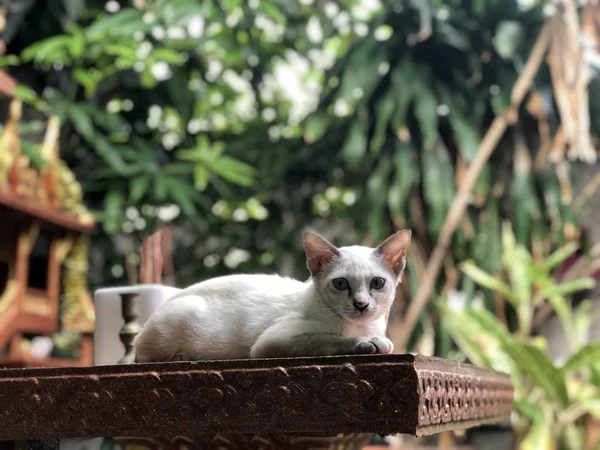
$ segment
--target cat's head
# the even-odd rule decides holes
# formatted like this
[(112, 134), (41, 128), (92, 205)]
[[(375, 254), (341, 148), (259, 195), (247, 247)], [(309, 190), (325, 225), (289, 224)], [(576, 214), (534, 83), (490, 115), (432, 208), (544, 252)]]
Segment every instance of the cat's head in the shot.
[(327, 307), (342, 317), (357, 321), (370, 320), (388, 312), (394, 300), (397, 285), (401, 282), (402, 274), (406, 265), (406, 257), (411, 239), (410, 229), (397, 232), (384, 241), (378, 248), (360, 246), (336, 247), (317, 234), (307, 231), (303, 234), (303, 242), (309, 270), (314, 284), (321, 298)]

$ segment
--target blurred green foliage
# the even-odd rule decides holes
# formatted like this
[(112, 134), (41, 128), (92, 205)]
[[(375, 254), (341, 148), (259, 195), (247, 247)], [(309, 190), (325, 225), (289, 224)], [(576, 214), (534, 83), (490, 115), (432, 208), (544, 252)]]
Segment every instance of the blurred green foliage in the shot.
[[(17, 94), (43, 114), (56, 113), (62, 118), (61, 152), (84, 186), (86, 200), (102, 223), (93, 246), (90, 279), (94, 286), (126, 282), (125, 257), (134, 266), (139, 260), (137, 244), (159, 221), (176, 224), (174, 253), (178, 285), (233, 271), (277, 271), (304, 279), (307, 275), (300, 245), (300, 230), (311, 224), (339, 244), (358, 243), (374, 244), (399, 227), (409, 227), (416, 232), (404, 290), (411, 296), (461, 180), (461, 169), (472, 160), (492, 118), (506, 109), (513, 86), (545, 17), (545, 2), (508, 0), (333, 1), (313, 0), (142, 0), (128, 1), (65, 0), (53, 2), (8, 1), (9, 19), (4, 35), (8, 50), (0, 61), (21, 83)], [(513, 220), (517, 240), (542, 255), (563, 242), (565, 229), (576, 229), (576, 217), (568, 200), (561, 193), (570, 162), (533, 166), (540, 143), (537, 120), (523, 107), (518, 125), (510, 129), (478, 180), (470, 207), (453, 241), (449, 262), (470, 258), (493, 275), (501, 269), (501, 220)], [(532, 86), (544, 100), (544, 112), (554, 133), (559, 123), (546, 66)], [(457, 287), (472, 296), (475, 286), (467, 276)]]
[[(590, 301), (584, 301), (574, 311), (569, 300), (572, 294), (589, 289), (595, 285), (593, 278), (580, 278), (556, 283), (554, 276), (557, 268), (576, 252), (577, 245), (570, 244), (560, 247), (543, 262), (536, 262), (530, 251), (523, 245), (517, 243), (511, 226), (507, 222), (502, 231), (502, 276), (494, 276), (484, 271), (471, 260), (461, 265), (464, 273), (482, 287), (495, 291), (517, 312), (516, 330), (512, 330), (475, 300), (463, 298), (440, 302), (439, 306), (445, 325), (461, 350), (473, 363), (510, 374), (515, 391), (514, 398), (517, 415), (512, 418), (519, 448), (527, 450), (558, 448), (582, 450), (586, 447), (583, 417), (588, 414), (600, 419), (600, 344), (589, 342), (590, 331), (596, 318)], [(561, 361), (551, 355), (545, 337), (534, 334), (532, 326), (536, 310), (547, 301), (560, 320), (568, 350), (568, 359)]]

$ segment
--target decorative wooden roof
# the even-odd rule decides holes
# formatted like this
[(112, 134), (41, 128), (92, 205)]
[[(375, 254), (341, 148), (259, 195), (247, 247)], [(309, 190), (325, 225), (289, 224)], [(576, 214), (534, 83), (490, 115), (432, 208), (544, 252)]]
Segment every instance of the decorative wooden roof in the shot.
[[(43, 143), (37, 147), (41, 163), (36, 168), (22, 150), (22, 142), (19, 129), (22, 115), (22, 101), (13, 97), (10, 102), (8, 119), (3, 125), (3, 129), (0, 135), (0, 208), (11, 213), (35, 218), (54, 228), (87, 233), (94, 229), (95, 220), (83, 203), (81, 187), (73, 173), (59, 156), (59, 145), (60, 123), (58, 117), (50, 116)], [(0, 86), (4, 82), (0, 76)]]
[(204, 436), (249, 434), (258, 435), (329, 435), (363, 433), (427, 435), (445, 430), (463, 428), (507, 419), (512, 407), (512, 385), (507, 375), (441, 359), (409, 355), (275, 359), (123, 365), (85, 368), (0, 370), (0, 440), (45, 439), (75, 437), (124, 436), (173, 440), (200, 439)]
[(6, 219), (7, 215), (15, 217), (26, 217), (38, 219), (46, 224), (50, 228), (60, 229), (83, 233), (91, 233), (95, 227), (95, 222), (83, 221), (57, 210), (42, 205), (36, 202), (31, 201), (18, 196), (10, 192), (0, 192), (0, 214)]

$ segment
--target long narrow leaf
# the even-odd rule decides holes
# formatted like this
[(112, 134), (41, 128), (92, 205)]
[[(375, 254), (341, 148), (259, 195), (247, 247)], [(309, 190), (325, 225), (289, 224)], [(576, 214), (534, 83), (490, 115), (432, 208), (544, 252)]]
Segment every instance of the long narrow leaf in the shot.
[(522, 450), (553, 450), (555, 447), (552, 434), (552, 421), (549, 413), (547, 413), (538, 415), (532, 426), (522, 442), (520, 448)]
[(600, 397), (589, 399), (588, 399), (583, 402), (582, 405), (582, 409), (594, 417), (598, 419), (600, 419)]
[(533, 382), (545, 391), (549, 399), (564, 407), (568, 404), (568, 397), (566, 387), (563, 379), (559, 371), (553, 365), (546, 355), (538, 348), (531, 345), (517, 342), (510, 335), (507, 330), (500, 325), (495, 317), (489, 311), (471, 309), (469, 313), (472, 319), (480, 323), (482, 327), (495, 335), (500, 341), (505, 352), (511, 356), (529, 376)]
[(586, 290), (592, 289), (597, 284), (593, 278), (582, 278), (580, 279), (566, 282), (556, 285), (554, 285), (546, 289), (541, 292), (540, 296), (544, 297), (557, 296), (555, 295), (564, 296), (568, 296), (572, 294)]
[(580, 248), (579, 243), (575, 242), (571, 242), (561, 247), (545, 258), (541, 266), (545, 271), (551, 270), (563, 262), (572, 255)]
[(455, 311), (443, 304), (439, 304), (438, 307), (442, 315), (446, 327), (452, 338), (466, 355), (472, 363), (478, 366), (492, 368), (491, 362), (483, 349), (478, 343), (473, 340), (473, 334), (468, 331), (468, 327), (465, 327), (463, 323), (465, 318), (457, 315)]
[(582, 367), (587, 366), (600, 361), (600, 343), (593, 343), (595, 344), (590, 344), (582, 348), (570, 357), (560, 369), (561, 373), (565, 375), (572, 371), (580, 369)]
[(497, 291), (503, 295), (513, 306), (518, 307), (518, 300), (512, 292), (510, 286), (503, 282), (497, 278), (478, 268), (473, 261), (467, 261), (461, 265), (462, 271), (482, 287)]

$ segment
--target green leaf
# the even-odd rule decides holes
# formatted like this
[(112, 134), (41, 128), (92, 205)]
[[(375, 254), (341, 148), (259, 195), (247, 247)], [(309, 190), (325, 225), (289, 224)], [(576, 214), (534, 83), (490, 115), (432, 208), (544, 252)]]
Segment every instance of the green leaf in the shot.
[(490, 359), (480, 344), (473, 339), (477, 334), (472, 332), (472, 327), (473, 321), (469, 322), (467, 317), (463, 314), (456, 311), (440, 301), (437, 306), (441, 313), (445, 325), (452, 338), (458, 346), (466, 355), (472, 363), (480, 367), (484, 367), (493, 368)]
[(79, 82), (83, 87), (85, 91), (85, 94), (88, 98), (94, 94), (97, 85), (101, 79), (102, 76), (100, 72), (95, 72), (91, 70), (75, 69), (73, 72), (73, 78)]
[(532, 284), (530, 270), (534, 265), (530, 254), (525, 247), (517, 244), (511, 226), (509, 222), (505, 222), (502, 227), (502, 241), (503, 255), (502, 260), (508, 274), (511, 284), (512, 291), (514, 296), (519, 299), (519, 303), (528, 307), (531, 300)]
[(524, 364), (523, 367), (535, 383), (543, 389), (551, 400), (555, 401), (564, 408), (568, 405), (568, 397), (563, 377), (559, 370), (555, 368), (548, 355), (544, 354), (539, 348), (529, 344), (520, 344), (516, 346), (514, 354), (519, 356), (520, 359), (519, 364)]
[(581, 408), (594, 417), (598, 419), (600, 419), (600, 397), (597, 398), (589, 399), (583, 401), (581, 407)]
[(449, 116), (449, 120), (454, 132), (459, 150), (461, 155), (467, 163), (470, 163), (478, 152), (481, 140), (480, 133), (472, 121), (466, 120), (462, 115), (455, 111), (453, 111)]
[[(357, 42), (358, 43), (350, 53), (348, 57), (348, 65), (353, 69), (344, 71), (339, 89), (339, 97), (345, 100), (351, 105), (356, 106), (360, 104), (363, 99), (369, 99), (380, 81), (381, 76), (378, 72), (378, 68), (385, 57), (385, 47), (381, 43), (370, 37)], [(355, 94), (357, 88), (361, 90), (362, 95), (358, 97)]]
[(376, 106), (376, 125), (370, 148), (372, 152), (377, 153), (380, 151), (386, 140), (387, 136), (387, 132), (390, 120), (396, 105), (393, 96), (388, 92), (381, 97)]
[(38, 146), (27, 140), (23, 139), (21, 141), (21, 150), (24, 155), (28, 157), (33, 167), (40, 168), (44, 167), (48, 165), (48, 161), (42, 157), (38, 150)]
[(540, 415), (542, 412), (536, 404), (533, 404), (525, 400), (515, 400), (513, 404), (518, 413), (523, 417), (531, 421), (538, 420)]
[(553, 450), (555, 447), (552, 431), (552, 424), (553, 424), (550, 413), (546, 412), (547, 413), (538, 414), (529, 431), (521, 443), (520, 450)]
[(286, 15), (282, 12), (280, 8), (277, 4), (277, 2), (260, 2), (260, 10), (264, 12), (267, 16), (274, 20), (277, 23), (282, 24), (286, 24)]
[(95, 132), (95, 129), (92, 121), (88, 114), (80, 108), (70, 107), (72, 108), (68, 108), (68, 114), (69, 118), (77, 132), (88, 141), (93, 141)]
[(560, 319), (563, 327), (566, 333), (571, 333), (575, 330), (572, 329), (573, 325), (573, 317), (571, 307), (564, 297), (557, 295), (554, 295), (547, 297), (557, 315)]
[(529, 344), (517, 342), (499, 322), (498, 319), (487, 310), (476, 310), (471, 308), (468, 313), (472, 319), (479, 323), (481, 327), (496, 337), (501, 344), (504, 351), (511, 356), (524, 372), (528, 374), (534, 383), (545, 391), (549, 399), (564, 407), (568, 404), (568, 397), (564, 380), (559, 370), (555, 368), (549, 358), (538, 348)]
[(21, 57), (23, 61), (49, 62), (51, 63), (59, 59), (66, 59), (67, 55), (66, 50), (70, 43), (70, 37), (66, 35), (59, 35), (40, 41), (39, 41), (23, 50)]
[(578, 351), (569, 358), (561, 368), (560, 371), (565, 375), (571, 372), (590, 365), (595, 362), (600, 361), (600, 343), (595, 343), (593, 344), (589, 344)]
[(583, 278), (575, 280), (565, 282), (558, 284), (553, 284), (543, 289), (539, 294), (541, 298), (557, 296), (568, 296), (581, 291), (591, 289), (595, 287), (596, 283), (593, 278)]
[(153, 61), (163, 61), (169, 64), (176, 65), (180, 65), (184, 63), (184, 59), (181, 53), (168, 48), (162, 47), (164, 48), (158, 48), (151, 52), (149, 56)]
[(139, 202), (148, 190), (150, 183), (151, 177), (148, 175), (139, 175), (132, 179), (130, 186), (130, 201), (133, 203)]
[(85, 55), (86, 45), (85, 38), (82, 29), (77, 25), (68, 25), (67, 30), (70, 34), (70, 39), (67, 44), (70, 55), (75, 59), (79, 60)]
[(227, 156), (222, 156), (212, 163), (210, 168), (218, 175), (231, 182), (242, 186), (249, 187), (253, 185), (256, 173), (256, 170), (251, 166), (237, 159)]
[(140, 75), (140, 81), (142, 86), (146, 89), (151, 89), (157, 86), (158, 84), (158, 80), (157, 80), (149, 69), (145, 69)]
[(545, 258), (541, 264), (541, 268), (546, 271), (552, 270), (557, 266), (563, 262), (572, 255), (580, 248), (580, 244), (577, 242), (571, 242), (563, 246), (558, 249)]
[(109, 143), (105, 138), (96, 135), (89, 143), (93, 146), (96, 153), (109, 167), (119, 174), (126, 176), (129, 171), (127, 164), (123, 161), (118, 148)]
[(37, 94), (34, 90), (25, 85), (17, 83), (15, 87), (14, 92), (14, 96), (21, 101), (30, 105), (43, 112), (47, 112), (49, 109), (47, 103), (42, 100)]
[(470, 46), (469, 37), (461, 30), (453, 26), (446, 21), (438, 21), (436, 25), (437, 27), (437, 33), (441, 39), (448, 45), (462, 51), (467, 52), (470, 50)]
[(108, 16), (104, 15), (99, 17), (92, 25), (87, 28), (86, 32), (88, 39), (100, 41), (108, 36), (114, 35), (116, 36), (121, 35), (125, 36), (130, 34), (130, 29), (137, 27), (136, 29), (142, 31), (150, 27), (141, 20), (141, 13), (135, 9), (131, 8), (126, 8), (117, 13)]
[(415, 97), (415, 114), (418, 120), (423, 139), (424, 150), (431, 150), (438, 138), (438, 121), (437, 108), (438, 102), (434, 93), (430, 87), (421, 79), (417, 86), (418, 88)]
[(419, 0), (409, 0), (408, 4), (417, 11), (418, 11), (419, 19), (420, 32), (426, 33), (430, 33), (433, 27), (433, 23), (435, 8), (431, 1)]
[(363, 122), (359, 120), (355, 120), (350, 127), (348, 134), (342, 149), (342, 153), (345, 161), (349, 167), (356, 168), (361, 162), (366, 152), (367, 146), (366, 128)]
[(394, 113), (391, 119), (390, 124), (396, 133), (401, 129), (407, 125), (408, 108), (415, 95), (412, 89), (406, 87), (406, 80), (412, 79), (415, 75), (411, 60), (405, 57), (402, 61), (392, 68), (392, 91), (396, 106)]
[(315, 143), (324, 135), (327, 130), (329, 123), (329, 118), (327, 114), (318, 112), (310, 115), (307, 119), (305, 123), (304, 140), (309, 144)]
[(8, 68), (10, 66), (14, 66), (19, 64), (20, 62), (20, 58), (16, 55), (1, 55), (0, 58), (0, 67), (4, 69)]
[(193, 199), (195, 193), (188, 183), (178, 178), (170, 177), (168, 184), (169, 191), (174, 200), (181, 208), (184, 213), (189, 216), (196, 216), (196, 210)]
[(514, 254), (516, 249), (516, 240), (512, 228), (511, 224), (508, 220), (502, 223), (502, 238), (503, 258), (504, 264), (508, 267), (512, 259), (514, 258)]
[(388, 231), (384, 225), (383, 215), (385, 214), (387, 185), (389, 184), (389, 178), (392, 167), (386, 158), (382, 158), (379, 164), (371, 174), (367, 182), (367, 195), (370, 213), (367, 217), (367, 225), (370, 236), (378, 240), (383, 239)]
[(108, 233), (115, 233), (119, 231), (120, 223), (124, 209), (124, 198), (121, 192), (117, 190), (110, 190), (105, 197), (104, 202), (104, 225)]
[(171, 163), (164, 167), (164, 172), (170, 175), (188, 175), (193, 172), (193, 165), (186, 162), (182, 163)]
[(106, 54), (113, 56), (119, 56), (123, 57), (127, 59), (137, 60), (136, 50), (132, 47), (123, 43), (117, 43), (109, 45), (105, 48)]
[(571, 423), (566, 424), (563, 430), (563, 434), (564, 438), (563, 443), (563, 447), (559, 448), (578, 449), (584, 449), (584, 435), (582, 427), (579, 426), (579, 424), (571, 422)]
[(461, 270), (468, 276), (481, 286), (501, 293), (513, 306), (518, 307), (518, 300), (512, 292), (510, 286), (493, 276), (478, 268), (473, 261), (466, 261), (461, 266)]
[(523, 27), (518, 21), (501, 21), (499, 24), (494, 37), (492, 41), (495, 49), (502, 58), (509, 59), (513, 57), (517, 51), (519, 43), (523, 41)]
[(438, 141), (438, 145), (434, 149), (421, 152), (422, 187), (425, 203), (428, 209), (427, 225), (432, 237), (438, 236), (447, 215), (449, 207), (455, 192), (454, 175), (453, 165), (448, 152), (441, 141)]
[(168, 192), (169, 192), (168, 183), (171, 178), (158, 174), (154, 179), (154, 196), (158, 202), (162, 202), (166, 200)]
[(210, 174), (206, 167), (199, 164), (194, 167), (194, 183), (196, 189), (202, 192), (207, 188)]
[(397, 141), (395, 142), (394, 163), (394, 176), (391, 184), (388, 188), (388, 193), (387, 197), (388, 205), (393, 220), (396, 226), (405, 226), (405, 219), (410, 193), (414, 184), (418, 182), (419, 170), (415, 153), (408, 143)]
[(83, 11), (85, 4), (85, 0), (63, 0), (63, 6), (67, 15), (68, 19), (72, 22), (74, 22), (78, 20), (82, 11)]

